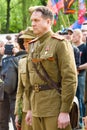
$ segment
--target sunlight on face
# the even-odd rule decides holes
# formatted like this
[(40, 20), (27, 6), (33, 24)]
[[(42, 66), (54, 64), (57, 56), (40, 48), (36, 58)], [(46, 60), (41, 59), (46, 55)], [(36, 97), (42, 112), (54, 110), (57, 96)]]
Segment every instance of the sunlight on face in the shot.
[(77, 32), (73, 32), (72, 38), (72, 42), (75, 43), (77, 43), (79, 39), (79, 36)]
[(33, 12), (31, 16), (31, 20), (34, 34), (38, 35), (42, 35), (43, 34), (47, 31), (48, 27), (48, 19), (46, 19), (42, 17), (42, 13), (40, 12)]

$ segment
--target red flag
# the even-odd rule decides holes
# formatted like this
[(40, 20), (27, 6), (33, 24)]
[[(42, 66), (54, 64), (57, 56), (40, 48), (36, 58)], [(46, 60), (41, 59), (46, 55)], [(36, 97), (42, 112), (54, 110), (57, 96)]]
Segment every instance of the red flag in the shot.
[(53, 12), (54, 13), (58, 14), (59, 10), (64, 7), (63, 0), (48, 0), (48, 4), (47, 5)]
[(54, 24), (55, 26), (58, 18), (58, 13), (60, 10), (60, 9), (64, 7), (63, 0), (48, 0), (48, 2), (47, 6), (51, 9), (54, 14)]
[(71, 9), (72, 4), (76, 1), (74, 0), (64, 0), (64, 14), (71, 14), (75, 13), (75, 10)]
[(84, 15), (86, 11), (86, 5), (84, 0), (79, 0), (79, 4), (78, 17), (78, 23), (81, 24), (83, 23), (85, 19), (84, 16)]

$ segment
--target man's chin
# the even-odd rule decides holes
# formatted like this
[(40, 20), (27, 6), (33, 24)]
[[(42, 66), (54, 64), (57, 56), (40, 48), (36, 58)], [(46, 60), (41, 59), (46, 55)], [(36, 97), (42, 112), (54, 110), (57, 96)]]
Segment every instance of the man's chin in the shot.
[(33, 33), (37, 36), (40, 34), (36, 31), (33, 31)]

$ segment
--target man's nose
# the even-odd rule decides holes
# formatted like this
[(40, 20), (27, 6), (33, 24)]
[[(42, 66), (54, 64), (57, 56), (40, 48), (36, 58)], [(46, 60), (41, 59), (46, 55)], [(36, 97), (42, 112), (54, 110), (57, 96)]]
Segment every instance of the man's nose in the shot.
[(35, 23), (36, 22), (32, 21), (32, 26), (35, 26)]

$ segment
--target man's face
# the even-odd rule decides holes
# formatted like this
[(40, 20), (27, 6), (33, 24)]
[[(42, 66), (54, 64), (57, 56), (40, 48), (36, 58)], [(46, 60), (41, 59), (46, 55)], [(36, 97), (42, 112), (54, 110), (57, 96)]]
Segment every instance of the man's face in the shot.
[(32, 39), (28, 39), (24, 38), (24, 43), (23, 44), (26, 51), (28, 51), (29, 43)]
[(31, 18), (32, 25), (34, 34), (40, 36), (44, 34), (46, 32), (47, 32), (49, 25), (49, 19), (46, 19), (42, 17), (42, 13), (40, 12), (36, 12), (36, 11), (32, 13)]
[(72, 42), (75, 43), (77, 43), (79, 40), (79, 35), (75, 32), (73, 32), (72, 38)]
[(83, 30), (85, 31), (82, 31), (82, 40), (85, 44), (86, 43), (87, 31), (87, 30)]

